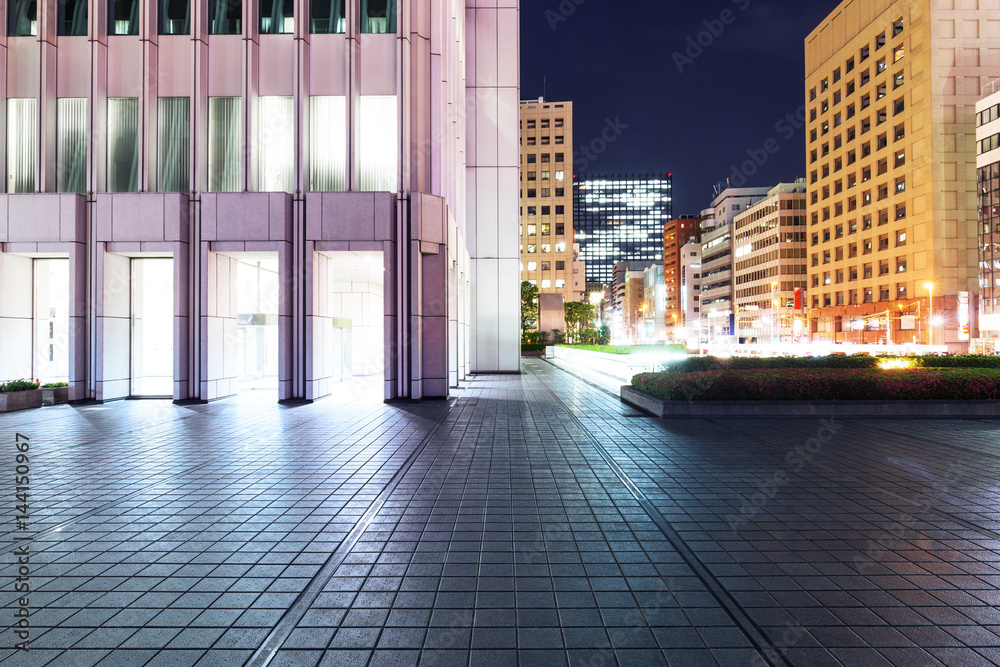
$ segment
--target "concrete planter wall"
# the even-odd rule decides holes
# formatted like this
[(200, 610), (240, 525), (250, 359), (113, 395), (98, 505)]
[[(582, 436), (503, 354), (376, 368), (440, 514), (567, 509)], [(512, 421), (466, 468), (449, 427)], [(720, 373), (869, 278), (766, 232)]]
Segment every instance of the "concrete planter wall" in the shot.
[(0, 413), (41, 407), (43, 400), (42, 390), (39, 389), (24, 391), (0, 393)]
[(621, 387), (621, 401), (658, 417), (687, 418), (723, 418), (728, 417), (805, 418), (842, 417), (900, 419), (928, 418), (949, 419), (1000, 419), (1000, 401), (981, 400), (977, 401), (727, 401), (671, 401), (660, 399), (626, 385)]
[(67, 403), (69, 399), (69, 387), (47, 388), (43, 388), (41, 389), (43, 396), (43, 405), (55, 405)]

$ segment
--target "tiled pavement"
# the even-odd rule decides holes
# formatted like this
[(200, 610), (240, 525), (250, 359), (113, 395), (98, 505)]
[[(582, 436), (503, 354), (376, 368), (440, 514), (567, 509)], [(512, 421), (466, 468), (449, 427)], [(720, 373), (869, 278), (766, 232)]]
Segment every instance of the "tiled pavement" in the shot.
[(0, 635), (2, 664), (6, 665), (320, 665), (764, 665), (1000, 665), (1000, 512), (1000, 425), (988, 422), (759, 420), (654, 420), (625, 407), (597, 381), (583, 381), (541, 360), (529, 360), (522, 376), (484, 376), (471, 381), (452, 402), (388, 406), (358, 393), (288, 409), (253, 396), (195, 408), (140, 401), (86, 408), (64, 407), (0, 416), (8, 472), (0, 475), (4, 510), (3, 628), (14, 620), (14, 431), (31, 436), (31, 585), (31, 652), (14, 653), (12, 628)]

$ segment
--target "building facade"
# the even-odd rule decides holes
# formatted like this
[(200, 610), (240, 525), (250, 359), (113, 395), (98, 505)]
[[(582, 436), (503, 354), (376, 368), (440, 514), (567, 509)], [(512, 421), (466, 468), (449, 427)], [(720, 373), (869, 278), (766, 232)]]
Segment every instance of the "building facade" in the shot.
[(665, 302), (663, 314), (663, 323), (667, 336), (673, 339), (676, 333), (683, 323), (681, 290), (682, 274), (682, 257), (681, 248), (693, 239), (699, 242), (701, 237), (701, 216), (683, 215), (666, 223), (663, 232), (663, 272), (665, 288)]
[(806, 38), (807, 159), (809, 178), (810, 286), (810, 325), (814, 339), (839, 342), (935, 343), (958, 353), (968, 347), (976, 306), (978, 250), (975, 153), (975, 110), (983, 85), (996, 77), (995, 54), (1000, 47), (1000, 16), (971, 4), (937, 0), (853, 0), (842, 4)]
[(208, 0), (36, 3), (11, 0), (0, 18), (0, 154), (5, 155), (5, 190), (0, 199), (0, 376), (68, 380), (72, 399), (106, 400), (153, 395), (200, 402), (231, 396), (250, 383), (264, 382), (283, 400), (315, 400), (331, 393), (333, 384), (359, 374), (383, 377), (386, 399), (445, 396), (467, 373), (519, 370), (517, 197), (518, 11), (517, 0), (338, 2), (231, 0), (224, 6)]
[(710, 212), (703, 213), (701, 225), (702, 235), (702, 270), (701, 274), (702, 288), (701, 302), (702, 328), (711, 342), (732, 342), (736, 332), (736, 314), (733, 307), (734, 289), (733, 258), (734, 250), (732, 226), (735, 217), (766, 196), (769, 188), (728, 188), (718, 193), (712, 204)]
[(637, 318), (635, 311), (641, 311), (643, 296), (643, 272), (651, 263), (639, 261), (619, 261), (614, 265), (611, 279), (608, 284), (604, 321), (610, 328), (613, 341), (620, 343), (631, 342)]
[(542, 293), (560, 293), (565, 302), (583, 301), (585, 296), (585, 274), (578, 249), (574, 244), (572, 176), (573, 152), (573, 102), (550, 102), (541, 99), (520, 102), (521, 226), (521, 278), (536, 285)]
[(734, 293), (739, 337), (755, 339), (759, 342), (792, 342), (805, 335), (803, 300), (807, 288), (808, 272), (807, 219), (806, 213), (807, 189), (804, 179), (794, 183), (780, 184), (769, 191), (768, 196), (735, 217), (733, 224), (734, 254)]
[(586, 264), (586, 283), (606, 283), (611, 281), (616, 263), (622, 261), (662, 262), (662, 237), (664, 224), (673, 218), (672, 174), (624, 176), (596, 176), (577, 180), (574, 185), (574, 223), (581, 250), (581, 258)]
[(665, 324), (667, 301), (667, 287), (664, 281), (664, 269), (663, 264), (650, 264), (643, 272), (643, 303), (642, 307), (643, 325), (636, 340), (645, 344), (653, 344), (667, 342), (667, 328)]
[(989, 341), (988, 345), (995, 352), (997, 339), (1000, 339), (1000, 90), (996, 90), (996, 84), (992, 84), (988, 95), (977, 104), (977, 129), (976, 134), (978, 186), (979, 236), (979, 327), (981, 340)]
[(702, 244), (697, 241), (691, 241), (681, 247), (681, 260), (680, 264), (681, 278), (681, 320), (676, 341), (685, 343), (689, 349), (700, 350), (703, 344), (707, 344), (708, 340), (704, 332), (701, 311), (701, 256)]

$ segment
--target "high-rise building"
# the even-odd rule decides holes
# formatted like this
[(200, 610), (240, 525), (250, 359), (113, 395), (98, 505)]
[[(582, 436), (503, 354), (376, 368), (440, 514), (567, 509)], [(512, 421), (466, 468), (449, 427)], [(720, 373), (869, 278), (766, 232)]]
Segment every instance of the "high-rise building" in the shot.
[(566, 302), (583, 301), (585, 297), (585, 271), (574, 242), (572, 177), (573, 153), (573, 102), (550, 102), (540, 99), (520, 102), (521, 224), (521, 278), (536, 285), (542, 293), (560, 293)]
[(733, 306), (733, 257), (734, 251), (732, 225), (735, 217), (766, 196), (769, 188), (727, 188), (716, 195), (710, 211), (703, 212), (701, 225), (702, 251), (702, 293), (701, 300), (702, 328), (711, 342), (731, 342), (736, 334), (735, 312)]
[(983, 85), (996, 77), (995, 54), (1000, 47), (1000, 17), (981, 4), (944, 2), (937, 0), (850, 0), (843, 3), (806, 38), (807, 167), (809, 172), (810, 323), (814, 339), (842, 342), (922, 342), (948, 345), (952, 351), (966, 350), (970, 336), (968, 313), (975, 310), (978, 271), (975, 152), (975, 110)]
[(693, 239), (699, 241), (701, 236), (701, 216), (683, 215), (666, 223), (663, 230), (663, 272), (665, 291), (665, 300), (662, 323), (668, 336), (672, 337), (683, 322), (681, 299), (681, 248)]
[(336, 383), (362, 373), (383, 381), (386, 399), (444, 396), (470, 371), (517, 371), (520, 363), (518, 311), (518, 0), (401, 0), (331, 3), (196, 0), (45, 3), (9, 0), (0, 18), (0, 154), (7, 155), (0, 208), (0, 378), (35, 377), (69, 382), (72, 399), (110, 400), (130, 396), (160, 396), (208, 402), (263, 383), (282, 400), (312, 400), (329, 395)]
[(805, 334), (803, 302), (807, 286), (808, 260), (806, 202), (806, 182), (801, 180), (794, 183), (780, 184), (769, 191), (767, 197), (752, 205), (733, 219), (734, 296), (737, 314), (738, 336), (759, 341), (789, 342)]
[(690, 241), (681, 248), (680, 270), (681, 274), (681, 321), (678, 328), (679, 332), (675, 337), (678, 342), (685, 342), (690, 349), (701, 349), (702, 345), (708, 342), (703, 330), (701, 312), (701, 254), (702, 246), (699, 241)]
[(673, 218), (672, 174), (652, 174), (625, 176), (596, 176), (577, 180), (574, 185), (574, 224), (581, 251), (581, 258), (586, 264), (586, 283), (607, 283), (611, 281), (614, 268), (618, 261), (662, 261), (663, 225)]
[(977, 154), (979, 233), (979, 267), (978, 271), (979, 291), (979, 330), (981, 338), (990, 342), (991, 351), (996, 352), (996, 342), (1000, 337), (1000, 90), (995, 82), (989, 88), (988, 95), (976, 105), (977, 121), (976, 140)]
[(608, 284), (608, 306), (605, 321), (611, 329), (613, 341), (623, 343), (632, 341), (633, 329), (637, 319), (634, 311), (641, 311), (643, 295), (644, 271), (652, 263), (641, 261), (620, 261), (615, 264), (612, 270), (612, 277)]
[(667, 290), (664, 280), (664, 268), (662, 264), (656, 263), (648, 266), (643, 273), (643, 303), (642, 308), (643, 320), (643, 326), (639, 333), (638, 341), (647, 344), (666, 342), (667, 332), (664, 322), (666, 307), (666, 298)]

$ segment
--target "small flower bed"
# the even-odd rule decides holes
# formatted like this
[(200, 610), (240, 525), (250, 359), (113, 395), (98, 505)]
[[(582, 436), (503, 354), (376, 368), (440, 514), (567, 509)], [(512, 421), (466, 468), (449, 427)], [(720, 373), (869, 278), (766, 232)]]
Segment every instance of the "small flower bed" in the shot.
[(39, 388), (39, 381), (25, 380), (14, 380), (3, 383), (0, 383), (0, 393), (4, 393), (26, 391), (34, 390)]
[(68, 382), (51, 382), (53, 383), (48, 383), (41, 385), (41, 388), (46, 389), (52, 389), (59, 388), (68, 387)]
[(793, 369), (720, 370), (686, 373), (656, 373), (636, 375), (631, 382), (634, 388), (656, 397), (667, 400), (731, 401), (848, 400), (968, 400), (1000, 398), (1000, 370), (980, 368), (912, 369), (906, 370), (856, 369)]

